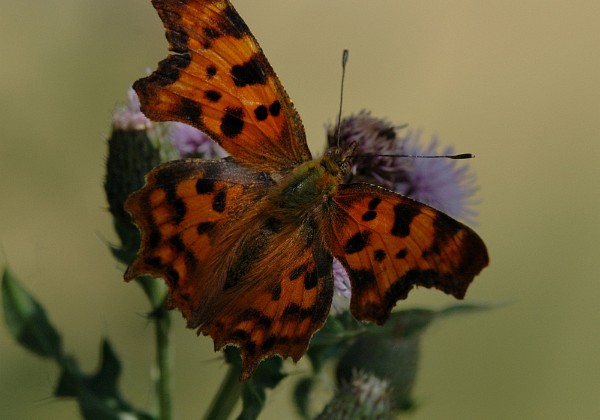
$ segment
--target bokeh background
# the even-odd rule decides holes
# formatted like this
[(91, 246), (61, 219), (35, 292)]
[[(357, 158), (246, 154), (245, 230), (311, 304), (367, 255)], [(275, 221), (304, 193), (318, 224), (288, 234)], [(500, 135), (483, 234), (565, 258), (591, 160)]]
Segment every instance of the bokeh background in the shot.
[[(589, 0), (511, 0), (499, 2), (456, 0), (432, 2), (398, 1), (294, 1), (238, 0), (235, 4), (263, 47), (302, 116), (314, 151), (320, 151), (324, 143), (323, 124), (334, 119), (338, 106), (341, 50), (350, 49), (344, 109), (347, 114), (367, 107), (375, 115), (423, 129), (424, 140), (437, 133), (442, 143), (478, 156), (467, 164), (479, 175), (478, 230), (490, 249), (491, 264), (468, 290), (467, 303), (509, 304), (488, 312), (442, 320), (424, 335), (422, 361), (414, 395), (420, 405), (411, 419), (591, 419), (600, 417), (600, 277), (600, 234), (598, 182), (600, 178), (600, 2)], [(117, 103), (126, 101), (126, 88), (167, 54), (162, 26), (148, 0), (49, 0), (42, 2), (0, 1), (0, 129), (0, 264), (9, 264), (27, 288), (44, 303), (52, 321), (61, 328), (66, 347), (88, 371), (96, 367), (101, 336), (109, 336), (123, 361), (122, 390), (136, 405), (148, 408), (152, 403), (150, 368), (153, 358), (153, 330), (144, 317), (147, 305), (138, 286), (121, 281), (122, 268), (110, 256), (106, 243), (115, 240), (102, 189), (106, 144), (112, 111)], [(0, 417), (8, 419), (78, 419), (77, 405), (50, 397), (58, 374), (53, 365), (20, 349), (0, 323)], [(184, 321), (177, 315), (173, 318), (175, 410), (177, 418), (199, 418), (206, 408), (225, 370), (209, 339), (184, 329)], [(418, 290), (398, 306), (440, 308), (453, 303), (452, 298), (431, 290)], [(289, 386), (270, 393), (263, 419), (275, 419), (291, 413)]]

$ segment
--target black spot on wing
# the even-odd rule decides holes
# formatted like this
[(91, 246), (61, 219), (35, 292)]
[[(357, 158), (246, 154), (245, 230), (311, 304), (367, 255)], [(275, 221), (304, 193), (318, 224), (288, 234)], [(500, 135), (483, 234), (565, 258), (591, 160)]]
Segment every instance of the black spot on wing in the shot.
[(377, 287), (377, 282), (373, 270), (359, 270), (347, 269), (348, 275), (351, 281), (352, 293), (359, 296), (367, 291)]
[(231, 333), (231, 337), (238, 340), (245, 341), (249, 339), (250, 338), (248, 333), (246, 331), (239, 329), (237, 329)]
[(155, 269), (159, 269), (163, 267), (162, 261), (160, 257), (149, 257), (144, 260), (144, 263), (148, 266)]
[(308, 271), (305, 275), (304, 282), (304, 286), (305, 290), (310, 290), (317, 286), (318, 284), (319, 276), (317, 270), (315, 269), (316, 270)]
[(170, 50), (178, 54), (189, 54), (189, 48), (188, 46), (189, 36), (184, 26), (178, 23), (170, 22), (169, 28), (166, 31), (166, 37), (170, 45)]
[(173, 235), (169, 240), (169, 242), (174, 251), (178, 253), (185, 251), (185, 244), (184, 244), (182, 239), (181, 239), (180, 235)]
[(156, 95), (156, 88), (168, 86), (174, 83), (179, 79), (181, 70), (186, 68), (191, 62), (191, 54), (177, 54), (175, 55), (171, 55), (159, 63), (156, 71), (147, 77), (136, 81), (133, 86), (136, 91), (142, 100), (141, 102), (144, 103), (144, 99), (149, 100)]
[(343, 249), (346, 254), (353, 254), (361, 251), (369, 244), (370, 238), (370, 231), (364, 231), (362, 232), (358, 232), (349, 239), (346, 242)]
[(380, 262), (381, 262), (385, 259), (387, 255), (385, 251), (382, 249), (376, 249), (378, 250), (374, 251), (374, 257), (375, 261)]
[(427, 258), (433, 256), (438, 256), (441, 254), (441, 250), (438, 243), (433, 243), (430, 248), (427, 249), (422, 251), (422, 256), (423, 258)]
[(176, 190), (176, 186), (171, 185), (164, 188), (166, 195), (166, 202), (170, 205), (172, 213), (171, 218), (174, 224), (179, 224), (184, 219), (187, 212), (187, 208), (185, 202), (177, 195)]
[(212, 208), (215, 211), (221, 213), (225, 210), (226, 206), (226, 190), (222, 189), (213, 197)]
[(372, 211), (375, 210), (382, 200), (378, 197), (374, 197), (373, 200), (372, 198), (368, 204), (368, 208)]
[(215, 223), (213, 222), (203, 222), (198, 224), (197, 229), (198, 234), (201, 235), (208, 234), (215, 227)]
[(243, 115), (243, 109), (239, 107), (233, 108), (229, 107), (225, 109), (225, 114), (222, 119), (220, 127), (222, 132), (226, 137), (233, 138), (240, 134), (242, 131), (244, 126)]
[(268, 116), (268, 112), (267, 108), (263, 105), (259, 105), (259, 106), (255, 108), (254, 112), (256, 117), (258, 121), (262, 121), (266, 120)]
[(362, 219), (364, 221), (371, 221), (377, 218), (378, 214), (375, 210), (382, 200), (378, 197), (374, 197), (369, 201), (368, 205), (368, 209), (364, 214), (363, 212)]
[(307, 264), (303, 264), (292, 270), (292, 272), (290, 274), (290, 279), (291, 281), (295, 280), (307, 271), (308, 266)]
[(399, 259), (403, 259), (407, 256), (408, 252), (405, 248), (401, 249), (395, 254), (395, 258)]
[(259, 326), (265, 328), (269, 328), (271, 325), (273, 320), (263, 314), (259, 311), (253, 308), (249, 308), (242, 313), (239, 318), (237, 322), (249, 321), (247, 320), (252, 320)]
[(374, 220), (377, 216), (377, 212), (371, 210), (367, 210), (362, 216), (362, 220), (365, 221), (370, 221)]
[(179, 272), (172, 267), (168, 267), (165, 271), (166, 276), (170, 283), (176, 285), (177, 285), (178, 282), (180, 277)]
[(273, 336), (270, 336), (266, 338), (261, 347), (263, 351), (264, 352), (265, 352), (271, 349), (278, 341), (277, 337)]
[(278, 284), (273, 288), (272, 293), (272, 300), (277, 301), (281, 298), (281, 290), (282, 292), (281, 286), (282, 285)]
[(234, 65), (231, 70), (232, 80), (237, 87), (241, 87), (258, 84), (264, 85), (267, 79), (267, 75), (257, 56), (256, 55), (243, 64), (239, 65)]
[(217, 68), (213, 65), (209, 65), (206, 69), (206, 75), (209, 80), (217, 74)]
[(231, 5), (227, 5), (223, 12), (223, 20), (219, 24), (220, 29), (227, 35), (231, 35), (237, 38), (240, 38), (246, 34), (250, 34), (250, 30), (246, 24), (235, 10)]
[(186, 98), (181, 98), (180, 101), (179, 106), (174, 109), (174, 113), (183, 119), (189, 121), (194, 122), (199, 121), (202, 115), (202, 110), (200, 104), (196, 102)]
[(254, 356), (256, 352), (256, 343), (252, 341), (246, 341), (244, 344), (243, 348), (243, 352), (248, 356)]
[(280, 113), (281, 109), (281, 105), (279, 101), (277, 100), (275, 100), (269, 107), (269, 112), (273, 117), (277, 117)]
[(211, 102), (217, 103), (221, 98), (223, 96), (218, 91), (212, 90), (206, 90), (204, 93), (205, 98)]
[(152, 230), (154, 231), (151, 231), (148, 237), (148, 241), (150, 248), (154, 248), (158, 246), (161, 240), (161, 236), (160, 231), (156, 230)]
[(196, 192), (199, 194), (208, 194), (213, 192), (215, 188), (215, 180), (201, 178), (197, 180), (196, 185)]
[(285, 319), (299, 319), (312, 318), (314, 310), (313, 307), (304, 308), (295, 303), (291, 303), (283, 310), (282, 317)]
[(416, 216), (420, 214), (420, 210), (416, 208), (409, 207), (401, 204), (396, 204), (393, 209), (394, 213), (394, 223), (392, 228), (390, 232), (392, 235), (400, 237), (407, 237), (410, 233), (410, 225), (412, 221)]

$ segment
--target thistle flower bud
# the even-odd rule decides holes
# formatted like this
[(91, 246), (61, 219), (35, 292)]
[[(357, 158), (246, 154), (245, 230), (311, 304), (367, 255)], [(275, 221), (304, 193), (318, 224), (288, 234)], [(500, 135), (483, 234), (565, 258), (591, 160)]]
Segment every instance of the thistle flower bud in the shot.
[(344, 383), (336, 393), (332, 400), (326, 406), (320, 415), (315, 418), (318, 420), (356, 420), (369, 419), (382, 420), (393, 419), (392, 406), (390, 398), (390, 386), (388, 381), (380, 379), (375, 375), (358, 371), (354, 371), (350, 380)]
[(399, 339), (381, 334), (373, 333), (364, 333), (349, 347), (339, 361), (336, 371), (339, 384), (343, 384), (352, 378), (353, 374), (356, 370), (366, 372), (388, 381), (391, 388), (390, 397), (392, 401), (392, 409), (401, 410), (412, 407), (412, 400), (411, 395), (416, 377), (419, 354), (419, 336), (416, 335)]
[(132, 89), (129, 90), (129, 105), (118, 108), (113, 116), (113, 127), (111, 135), (108, 141), (108, 156), (106, 162), (106, 173), (104, 185), (110, 212), (113, 217), (114, 226), (121, 242), (121, 246), (111, 246), (112, 253), (122, 262), (128, 264), (132, 261), (139, 246), (139, 231), (132, 223), (129, 215), (124, 208), (125, 201), (130, 194), (143, 186), (146, 173), (161, 162), (160, 148), (156, 141), (152, 141), (150, 135), (156, 135), (156, 125), (145, 117), (139, 109), (139, 101)]

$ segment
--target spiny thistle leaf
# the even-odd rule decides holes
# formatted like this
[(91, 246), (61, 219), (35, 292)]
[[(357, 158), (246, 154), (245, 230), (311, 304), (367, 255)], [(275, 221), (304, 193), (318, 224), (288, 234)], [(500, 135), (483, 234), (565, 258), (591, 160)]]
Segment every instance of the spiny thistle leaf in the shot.
[(5, 321), (11, 335), (24, 347), (42, 357), (49, 357), (59, 360), (62, 356), (62, 340), (59, 334), (50, 322), (43, 307), (19, 282), (9, 269), (5, 268), (2, 280), (2, 296)]
[(125, 418), (152, 420), (154, 417), (133, 407), (123, 399), (118, 388), (118, 381), (121, 370), (121, 365), (108, 340), (103, 340), (100, 366), (96, 372), (90, 375), (82, 373), (74, 359), (67, 359), (62, 365), (63, 369), (59, 383), (54, 393), (57, 397), (73, 397), (77, 399), (83, 417), (87, 419), (102, 419), (119, 420)]
[(19, 282), (7, 267), (2, 277), (2, 295), (5, 320), (9, 331), (23, 347), (40, 356), (54, 359), (61, 369), (61, 375), (53, 395), (60, 397), (73, 397), (77, 399), (82, 415), (85, 419), (100, 419), (117, 420), (128, 418), (151, 420), (155, 418), (150, 415), (135, 409), (122, 398), (118, 389), (118, 381), (121, 369), (119, 360), (107, 340), (103, 341), (100, 367), (93, 375), (82, 373), (75, 359), (63, 352), (61, 336), (50, 322), (43, 307)]

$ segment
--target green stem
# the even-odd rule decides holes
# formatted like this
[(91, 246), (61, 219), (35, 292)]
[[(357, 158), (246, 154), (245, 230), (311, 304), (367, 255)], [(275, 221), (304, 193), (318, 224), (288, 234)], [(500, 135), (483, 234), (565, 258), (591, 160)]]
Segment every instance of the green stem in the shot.
[(170, 383), (170, 358), (169, 331), (170, 321), (168, 312), (164, 309), (160, 309), (160, 314), (155, 320), (156, 343), (157, 349), (157, 358), (158, 376), (156, 380), (156, 390), (158, 397), (159, 411), (161, 420), (170, 420), (172, 407)]
[(238, 379), (240, 369), (233, 365), (229, 365), (229, 368), (219, 390), (213, 400), (209, 409), (204, 418), (206, 420), (227, 420), (241, 396), (243, 386)]
[(156, 351), (156, 365), (158, 373), (155, 379), (155, 387), (157, 398), (159, 417), (162, 420), (170, 420), (172, 416), (172, 403), (170, 383), (171, 369), (170, 359), (171, 360), (169, 339), (170, 321), (169, 313), (165, 308), (164, 302), (166, 294), (166, 289), (164, 283), (159, 279), (146, 276), (136, 279), (149, 299), (152, 309), (150, 317), (153, 321), (155, 329)]

